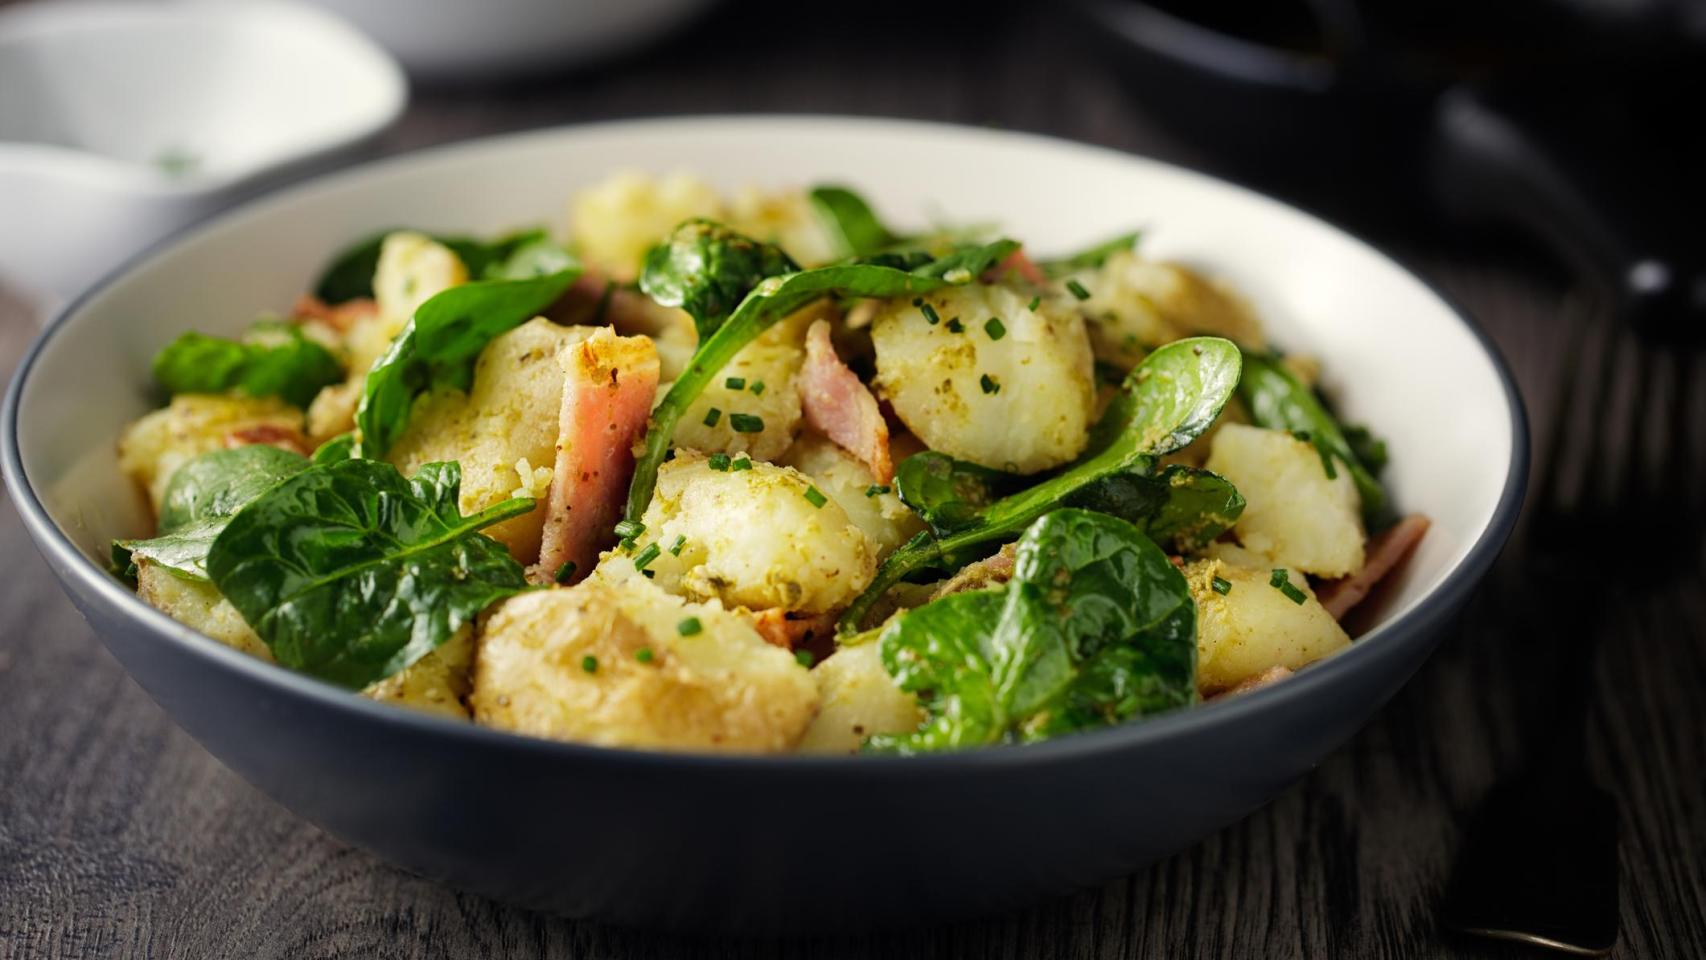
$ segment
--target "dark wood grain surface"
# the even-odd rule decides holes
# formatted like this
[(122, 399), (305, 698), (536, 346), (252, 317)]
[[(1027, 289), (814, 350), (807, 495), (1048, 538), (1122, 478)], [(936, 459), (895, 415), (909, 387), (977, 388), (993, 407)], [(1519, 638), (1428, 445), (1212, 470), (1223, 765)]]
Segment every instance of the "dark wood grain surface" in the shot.
[[(11, 563), (0, 597), (0, 957), (378, 957), (1048, 957), (1484, 957), (1528, 954), (1450, 938), (1437, 927), (1436, 911), (1467, 811), (1559, 718), (1546, 712), (1547, 638), (1531, 630), (1541, 603), (1578, 606), (1582, 628), (1605, 631), (1590, 744), (1597, 773), (1622, 804), (1622, 937), (1617, 957), (1706, 957), (1706, 581), (1698, 558), (1591, 596), (1536, 596), (1520, 534), (1466, 615), (1420, 675), (1362, 733), (1265, 809), (1187, 852), (1103, 888), (979, 922), (833, 941), (737, 943), (685, 940), (537, 915), (439, 887), (396, 870), (298, 820), (213, 761), (132, 684), (66, 602), (7, 504), (0, 505), (0, 554)], [(763, 111), (881, 114), (990, 124), (1044, 132), (1213, 167), (1161, 127), (1082, 45), (1079, 27), (1043, 6), (919, 15), (914, 9), (780, 32), (788, 10), (734, 5), (661, 49), (596, 72), (476, 91), (424, 90), (381, 148), (390, 151), (510, 129), (631, 115)], [(1512, 362), (1542, 436), (1562, 382), (1563, 281), (1537, 259), (1493, 242), (1462, 239), (1390, 204), (1334, 208), (1420, 270), (1481, 320)], [(1653, 441), (1689, 443), (1705, 463), (1706, 379), (1698, 359), (1674, 367), (1693, 418)], [(9, 371), (34, 329), (28, 308), (0, 291), (0, 366)], [(1633, 358), (1618, 371), (1622, 388), (1647, 375)], [(1640, 563), (1640, 556), (1607, 556), (1606, 564)]]

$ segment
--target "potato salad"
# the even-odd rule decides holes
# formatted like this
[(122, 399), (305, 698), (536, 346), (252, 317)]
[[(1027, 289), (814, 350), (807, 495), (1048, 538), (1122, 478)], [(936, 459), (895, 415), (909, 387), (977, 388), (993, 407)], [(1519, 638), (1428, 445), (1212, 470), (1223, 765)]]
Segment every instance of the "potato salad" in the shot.
[(147, 603), (218, 642), (378, 701), (535, 737), (626, 748), (757, 753), (910, 754), (1036, 741), (1143, 719), (1279, 681), (1352, 642), (1341, 620), (1399, 564), (1428, 528), (1423, 517), (1400, 517), (1379, 480), (1387, 451), (1369, 430), (1342, 422), (1315, 386), (1318, 363), (1271, 346), (1254, 311), (1234, 290), (1189, 266), (1147, 258), (1135, 233), (1073, 251), (1038, 251), (987, 230), (891, 227), (858, 192), (838, 186), (722, 194), (695, 177), (622, 174), (571, 198), (567, 225), (483, 238), (394, 229), (334, 253), (309, 293), (234, 339), (189, 331), (161, 347), (152, 364), (163, 405), (123, 430), (118, 458), (156, 522), (150, 535), (113, 544), (113, 567)]

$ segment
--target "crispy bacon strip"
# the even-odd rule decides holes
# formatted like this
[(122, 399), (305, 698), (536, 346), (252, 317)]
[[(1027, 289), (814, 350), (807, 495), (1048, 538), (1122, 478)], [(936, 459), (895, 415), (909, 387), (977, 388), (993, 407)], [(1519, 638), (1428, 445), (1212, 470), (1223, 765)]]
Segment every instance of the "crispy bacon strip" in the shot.
[(767, 643), (786, 649), (798, 649), (806, 646), (814, 639), (833, 637), (835, 629), (835, 616), (828, 614), (809, 614), (787, 611), (780, 608), (768, 608), (760, 611), (745, 611), (754, 628)]
[(1430, 525), (1428, 518), (1417, 513), (1405, 517), (1370, 541), (1365, 552), (1365, 563), (1361, 570), (1351, 576), (1323, 583), (1316, 588), (1317, 598), (1335, 619), (1341, 619), (1357, 604), (1363, 600), (1376, 585), (1393, 571), (1423, 537)]
[(803, 414), (807, 423), (864, 463), (878, 483), (888, 484), (893, 478), (893, 465), (889, 444), (889, 431), (876, 400), (869, 390), (837, 356), (830, 338), (830, 324), (819, 319), (809, 327), (806, 339), (806, 357), (799, 380)]
[(252, 445), (269, 445), (307, 457), (314, 447), (300, 431), (287, 427), (265, 423), (233, 430), (226, 435), (224, 442), (226, 449)]
[(619, 337), (604, 329), (588, 339), (564, 348), (557, 357), (565, 373), (554, 473), (550, 488), (539, 562), (528, 573), (533, 583), (552, 584), (566, 563), (575, 564), (564, 583), (582, 579), (594, 566), (600, 550), (614, 540), (613, 528), (620, 515), (634, 463), (632, 448), (645, 430), (659, 379), (659, 360), (651, 341), (642, 337)]
[(340, 332), (348, 332), (356, 323), (377, 313), (377, 303), (371, 299), (358, 299), (335, 305), (329, 305), (311, 295), (305, 294), (298, 298), (291, 314), (297, 319), (318, 321)]
[(999, 263), (995, 269), (996, 276), (1000, 277), (1011, 271), (1027, 282), (1040, 286), (1047, 283), (1047, 276), (1023, 250), (1017, 250), (1010, 254)]

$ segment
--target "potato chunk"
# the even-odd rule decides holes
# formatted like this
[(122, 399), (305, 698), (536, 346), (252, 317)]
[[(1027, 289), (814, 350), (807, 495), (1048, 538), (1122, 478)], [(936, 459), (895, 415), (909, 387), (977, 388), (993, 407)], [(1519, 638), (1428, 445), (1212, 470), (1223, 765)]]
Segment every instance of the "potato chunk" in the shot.
[(587, 339), (598, 328), (557, 326), (539, 317), (490, 341), (477, 360), (471, 390), (438, 389), (417, 400), (407, 427), (386, 458), (406, 474), (412, 474), (425, 463), (458, 460), (462, 471), (460, 506), (464, 514), (477, 512), (513, 496), (531, 496), (542, 502), (532, 511), (482, 531), (506, 545), (517, 561), (528, 565), (538, 559), (546, 496), (555, 459), (564, 375), (556, 354), (564, 346)]
[[(674, 436), (675, 445), (703, 452), (748, 453), (756, 460), (773, 460), (784, 454), (799, 433), (802, 409), (796, 381), (806, 354), (801, 339), (763, 338), (744, 347), (691, 404), (678, 422)], [(667, 390), (659, 389), (660, 399)]]
[(1337, 469), (1335, 478), (1328, 477), (1317, 447), (1283, 432), (1227, 422), (1216, 432), (1206, 467), (1230, 480), (1248, 501), (1232, 532), (1241, 544), (1278, 565), (1293, 566), (1311, 574), (1331, 578), (1347, 576), (1362, 568), (1365, 535), (1360, 517), (1360, 499), (1347, 469)]
[[(836, 501), (816, 489), (809, 477), (791, 468), (753, 461), (749, 469), (716, 471), (703, 456), (684, 452), (661, 468), (654, 497), (642, 519), (646, 529), (633, 547), (606, 552), (598, 570), (606, 580), (632, 576), (634, 558), (655, 544), (659, 549), (646, 568), (660, 588), (693, 600), (719, 599), (725, 606), (822, 614), (843, 607), (869, 583), (875, 572), (876, 551), (870, 540)], [(680, 537), (679, 554), (671, 551)]]
[[(876, 356), (876, 386), (908, 428), (931, 449), (997, 469), (1031, 474), (1067, 462), (1084, 449), (1094, 405), (1093, 359), (1082, 316), (1046, 301), (1034, 311), (1027, 306), (1030, 298), (1006, 287), (975, 284), (941, 291), (918, 299), (901, 298), (886, 302), (874, 319), (871, 330)], [(1000, 320), (998, 340), (987, 327), (991, 319)]]
[(252, 397), (233, 395), (179, 394), (168, 406), (145, 415), (126, 427), (119, 440), (119, 467), (145, 489), (157, 513), (172, 473), (185, 462), (205, 452), (245, 443), (242, 435), (263, 436), (271, 432), (299, 436), (304, 424), (302, 412), (274, 397)]
[(780, 462), (808, 476), (821, 491), (845, 510), (850, 520), (864, 532), (875, 548), (879, 560), (924, 528), (923, 521), (899, 499), (890, 483), (883, 492), (873, 492), (875, 481), (868, 467), (828, 439), (813, 433), (803, 434)]
[(476, 722), (534, 736), (615, 746), (737, 752), (780, 752), (794, 747), (816, 711), (818, 693), (810, 674), (786, 651), (766, 643), (745, 620), (713, 604), (690, 604), (637, 577), (619, 584), (593, 578), (574, 587), (522, 594), (505, 602), (487, 620), (478, 639), (471, 704)]
[(1173, 339), (1202, 334), (1223, 336), (1255, 348), (1265, 343), (1262, 328), (1251, 308), (1237, 293), (1181, 264), (1151, 261), (1128, 251), (1111, 255), (1099, 269), (1080, 272), (1073, 276), (1090, 295), (1080, 307), (1091, 320), (1090, 334), (1098, 359), (1129, 369), (1149, 351)]
[(796, 189), (766, 192), (750, 186), (736, 192), (727, 206), (725, 221), (736, 231), (758, 240), (778, 246), (800, 265), (810, 267), (828, 263), (843, 256), (824, 226), (804, 191)]
[(472, 716), (464, 702), (471, 689), (471, 676), (474, 648), (472, 627), (465, 626), (442, 645), (403, 670), (364, 689), (362, 695), (379, 702), (391, 703), (420, 711), (465, 720)]
[(811, 674), (818, 687), (820, 702), (819, 712), (806, 731), (799, 745), (800, 752), (829, 754), (858, 752), (865, 739), (874, 734), (909, 732), (916, 729), (924, 716), (915, 696), (900, 689), (882, 666), (878, 645), (871, 642), (842, 648), (812, 669)]
[[(1198, 610), (1198, 692), (1206, 696), (1227, 689), (1277, 666), (1295, 670), (1349, 644), (1350, 639), (1334, 618), (1318, 603), (1300, 570), (1288, 570), (1289, 582), (1306, 594), (1301, 605), (1270, 584), (1273, 566), (1254, 566), (1262, 560), (1243, 551), (1217, 545), (1209, 556), (1186, 564), (1185, 574)], [(1224, 595), (1212, 589), (1217, 576), (1231, 585)]]
[(399, 231), (387, 235), (383, 241), (373, 282), (375, 299), (380, 313), (388, 318), (397, 329), (410, 318), (422, 303), (448, 288), (468, 282), (469, 272), (453, 251), (423, 234), (410, 231)]
[(721, 200), (711, 186), (693, 176), (678, 173), (658, 178), (631, 171), (619, 173), (573, 196), (570, 206), (571, 234), (574, 247), (587, 264), (621, 281), (631, 280), (637, 277), (644, 254), (683, 221), (695, 217), (718, 217), (721, 213)]

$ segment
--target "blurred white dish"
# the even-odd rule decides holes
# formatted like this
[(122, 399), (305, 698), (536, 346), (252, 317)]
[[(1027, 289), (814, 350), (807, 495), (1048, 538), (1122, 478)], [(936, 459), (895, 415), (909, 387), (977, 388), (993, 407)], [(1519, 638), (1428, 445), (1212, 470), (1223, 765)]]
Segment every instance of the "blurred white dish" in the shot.
[(492, 79), (576, 67), (626, 53), (682, 24), (711, 4), (712, 0), (433, 0), (307, 0), (343, 16), (387, 48), (416, 76), (433, 79)]
[(406, 103), (406, 84), (396, 63), (358, 32), (328, 14), (296, 4), (264, 0), (237, 4), (206, 0), (137, 3), (84, 1), (29, 4), (0, 12), (0, 274), (39, 295), (69, 297), (151, 241), (292, 173), (301, 173), (371, 137), (392, 123)]

